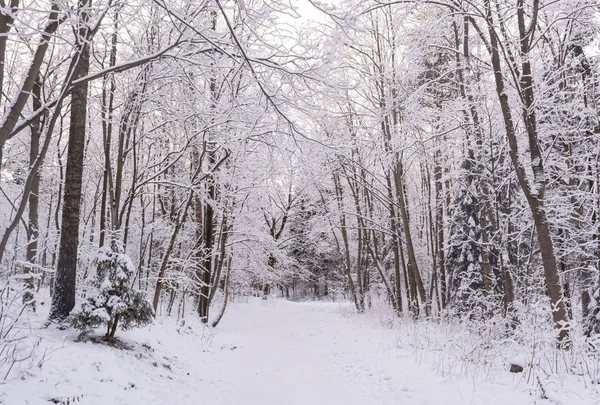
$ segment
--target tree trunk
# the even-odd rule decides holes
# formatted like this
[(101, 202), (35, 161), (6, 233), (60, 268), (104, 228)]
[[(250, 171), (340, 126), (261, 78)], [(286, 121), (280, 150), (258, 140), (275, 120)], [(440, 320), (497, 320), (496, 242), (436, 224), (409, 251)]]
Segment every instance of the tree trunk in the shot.
[(441, 154), (438, 149), (435, 154), (435, 165), (434, 169), (436, 210), (435, 219), (436, 241), (437, 264), (439, 271), (440, 286), (441, 308), (445, 310), (447, 303), (447, 284), (445, 262), (444, 222), (444, 201), (442, 177), (442, 169), (439, 162)]
[(212, 327), (216, 327), (221, 320), (225, 312), (229, 297), (230, 283), (230, 276), (232, 264), (232, 257), (230, 256), (227, 261), (227, 267), (225, 280), (224, 293), (223, 303), (220, 311), (216, 318), (212, 323)]
[[(31, 190), (29, 196), (28, 207), (29, 205), (27, 234), (28, 240), (26, 255), (27, 262), (33, 265), (37, 262), (37, 258), (39, 231), (38, 219), (39, 203), (40, 177), (40, 171), (35, 169), (35, 163), (39, 153), (39, 144), (41, 132), (41, 116), (31, 124), (31, 136), (29, 162), (30, 170), (35, 170), (31, 184)], [(25, 273), (31, 276), (25, 280), (25, 287), (26, 291), (23, 297), (23, 302), (29, 304), (35, 311), (35, 304), (33, 292), (34, 286), (33, 267), (25, 266)], [(39, 77), (33, 88), (33, 110), (41, 109), (41, 85)]]
[[(216, 186), (214, 176), (210, 176), (207, 182), (207, 202), (203, 204), (199, 198), (196, 203), (196, 210), (202, 210), (202, 218), (203, 222), (200, 236), (197, 235), (198, 239), (202, 241), (202, 249), (197, 249), (200, 254), (201, 262), (199, 269), (198, 279), (200, 280), (200, 293), (198, 301), (198, 312), (202, 323), (208, 323), (210, 303), (209, 301), (210, 297), (214, 241), (214, 210), (212, 205), (216, 200)], [(216, 151), (212, 150), (209, 153), (209, 157), (208, 161), (209, 165), (215, 165), (215, 155)]]
[[(71, 105), (69, 139), (65, 177), (62, 218), (62, 229), (60, 239), (60, 247), (50, 314), (50, 320), (62, 321), (69, 315), (75, 304), (77, 261), (79, 238), (79, 226), (82, 190), (82, 181), (87, 113), (87, 100), (88, 86), (86, 82), (72, 89), (71, 96)], [(89, 70), (89, 48), (87, 30), (84, 23), (84, 27), (80, 28), (78, 35), (80, 55), (74, 74), (75, 80), (87, 75)], [(79, 0), (80, 9), (89, 6), (88, 2), (84, 0)], [(88, 20), (87, 12), (81, 12), (81, 18), (83, 22)]]
[(413, 297), (413, 309), (417, 315), (418, 313), (419, 304), (418, 297), (424, 304), (426, 301), (426, 295), (424, 286), (417, 263), (408, 216), (408, 209), (405, 201), (404, 188), (402, 178), (402, 168), (399, 162), (394, 173), (395, 177), (396, 190), (399, 206), (400, 215), (402, 222), (408, 257), (409, 278), (411, 279), (411, 287), (414, 291), (412, 293)]
[[(111, 195), (112, 187), (109, 188), (109, 183), (112, 183), (111, 152), (114, 105), (114, 96), (116, 88), (115, 79), (115, 75), (111, 73), (110, 77), (104, 76), (102, 92), (102, 108), (101, 112), (102, 124), (102, 130), (104, 146), (104, 167), (100, 219), (100, 229), (99, 246), (102, 247), (105, 242), (107, 226), (107, 206), (112, 204), (113, 197)], [(115, 16), (114, 31), (111, 37), (111, 49), (109, 59), (109, 67), (116, 66), (117, 45), (118, 11)], [(108, 91), (105, 83), (109, 83)]]
[(349, 289), (353, 299), (356, 308), (359, 313), (363, 312), (364, 308), (361, 308), (359, 299), (358, 298), (354, 282), (352, 278), (351, 267), (351, 261), (349, 244), (347, 232), (346, 219), (343, 203), (343, 191), (338, 173), (334, 173), (333, 175), (336, 197), (340, 214), (340, 229), (344, 248), (344, 252), (341, 252), (344, 258), (344, 266)]

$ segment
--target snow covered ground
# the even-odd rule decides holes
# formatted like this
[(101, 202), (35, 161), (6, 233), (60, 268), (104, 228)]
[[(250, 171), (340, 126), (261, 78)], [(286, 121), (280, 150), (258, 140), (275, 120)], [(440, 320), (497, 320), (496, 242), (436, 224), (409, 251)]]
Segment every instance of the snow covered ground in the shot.
[(179, 327), (171, 319), (144, 329), (118, 333), (128, 348), (116, 348), (93, 342), (75, 342), (76, 332), (47, 329), (36, 331), (42, 338), (41, 348), (50, 348), (41, 368), (0, 385), (0, 403), (8, 405), (63, 403), (98, 405), (157, 405), (161, 404), (180, 405), (297, 405), (387, 405), (583, 405), (600, 404), (600, 400), (593, 388), (573, 392), (554, 385), (545, 387), (548, 399), (543, 399), (539, 388), (526, 382), (525, 373), (511, 374), (506, 367), (485, 369), (487, 373), (465, 373), (439, 363), (435, 354), (417, 350), (399, 336), (406, 336), (399, 326), (390, 328), (372, 316), (355, 316), (347, 305), (332, 303), (294, 303), (285, 301), (252, 299), (247, 303), (233, 303), (217, 329), (204, 328), (191, 319), (185, 327)]

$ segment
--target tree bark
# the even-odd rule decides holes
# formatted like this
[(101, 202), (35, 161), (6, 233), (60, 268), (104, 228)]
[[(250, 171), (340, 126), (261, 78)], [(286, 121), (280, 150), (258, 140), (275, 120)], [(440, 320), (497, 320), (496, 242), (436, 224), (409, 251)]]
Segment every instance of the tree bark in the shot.
[(442, 169), (440, 163), (440, 157), (441, 153), (438, 149), (434, 155), (435, 163), (434, 171), (435, 187), (435, 194), (436, 210), (435, 219), (436, 241), (437, 264), (439, 271), (440, 287), (441, 305), (442, 309), (445, 309), (447, 304), (447, 284), (445, 260), (444, 222), (444, 198), (442, 176)]
[[(71, 105), (69, 139), (65, 176), (62, 218), (62, 229), (60, 239), (60, 247), (55, 279), (54, 291), (49, 318), (55, 321), (62, 321), (69, 315), (75, 304), (78, 247), (79, 241), (79, 226), (82, 191), (82, 181), (87, 115), (87, 99), (88, 87), (87, 82), (74, 88), (71, 93)], [(89, 43), (87, 23), (88, 19), (87, 11), (83, 10), (79, 12), (83, 24), (78, 33), (79, 59), (74, 75), (75, 80), (87, 75), (89, 71)], [(79, 0), (79, 10), (89, 7), (90, 3), (85, 0)]]
[[(204, 204), (198, 199), (196, 203), (197, 205), (196, 210), (203, 209), (202, 221), (203, 219), (202, 233), (196, 236), (202, 240), (202, 249), (197, 249), (200, 254), (201, 263), (199, 270), (198, 278), (200, 281), (200, 292), (198, 302), (198, 312), (202, 323), (208, 323), (208, 319), (210, 306), (209, 300), (210, 296), (214, 241), (214, 210), (212, 205), (216, 199), (216, 186), (214, 176), (212, 176), (208, 179), (207, 186), (207, 200)], [(214, 166), (215, 160), (215, 150), (209, 151), (209, 164)]]
[(349, 289), (357, 310), (360, 314), (365, 309), (360, 306), (360, 302), (357, 295), (355, 284), (352, 278), (351, 267), (351, 261), (349, 244), (347, 231), (346, 218), (343, 203), (343, 191), (339, 177), (339, 174), (334, 172), (333, 177), (336, 197), (338, 208), (340, 211), (340, 230), (341, 232), (344, 250), (342, 254), (344, 258), (344, 266)]
[(408, 210), (404, 193), (404, 188), (402, 178), (402, 168), (399, 162), (394, 173), (396, 187), (396, 191), (399, 205), (399, 209), (404, 233), (408, 258), (408, 264), (411, 280), (411, 287), (413, 290), (413, 309), (417, 315), (418, 313), (419, 304), (418, 297), (424, 304), (426, 301), (426, 294), (423, 282), (420, 275), (413, 243), (408, 214)]
[[(29, 207), (27, 232), (28, 242), (26, 252), (26, 259), (28, 263), (35, 265), (37, 261), (39, 230), (38, 218), (39, 204), (40, 176), (40, 170), (35, 170), (35, 163), (39, 153), (40, 147), (39, 143), (40, 139), (42, 123), (40, 118), (34, 121), (31, 127), (31, 135), (29, 160), (30, 170), (34, 170), (28, 204)], [(25, 280), (25, 287), (26, 291), (23, 297), (23, 301), (29, 305), (35, 310), (35, 304), (33, 292), (34, 286), (33, 267), (25, 266), (25, 273), (31, 276)], [(33, 111), (41, 107), (41, 83), (39, 77), (33, 88)]]
[(227, 266), (225, 282), (223, 303), (218, 315), (212, 323), (212, 327), (216, 327), (221, 320), (225, 312), (227, 305), (229, 297), (230, 283), (230, 276), (232, 264), (232, 257), (230, 256), (227, 261)]

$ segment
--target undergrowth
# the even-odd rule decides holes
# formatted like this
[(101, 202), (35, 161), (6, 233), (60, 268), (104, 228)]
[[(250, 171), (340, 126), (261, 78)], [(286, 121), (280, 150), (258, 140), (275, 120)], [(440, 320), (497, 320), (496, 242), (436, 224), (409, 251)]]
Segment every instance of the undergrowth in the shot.
[[(511, 380), (523, 390), (530, 390), (531, 394), (561, 405), (570, 405), (573, 401), (561, 397), (561, 393), (571, 394), (576, 401), (583, 389), (596, 394), (600, 393), (600, 354), (597, 350), (599, 340), (593, 341), (585, 337), (577, 320), (572, 321), (570, 326), (571, 344), (568, 350), (557, 348), (556, 334), (547, 310), (547, 303), (542, 300), (515, 309), (519, 322), (511, 327), (501, 315), (477, 320), (452, 316), (437, 316), (432, 319), (415, 318), (408, 316), (397, 316), (385, 302), (374, 301), (372, 307), (364, 316), (377, 320), (381, 327), (393, 330), (396, 343), (399, 348), (412, 353), (417, 362), (431, 368), (441, 376), (465, 378), (493, 383), (500, 376)], [(513, 363), (523, 367), (523, 372), (512, 374), (508, 371)], [(342, 312), (352, 312), (352, 308), (346, 307)]]

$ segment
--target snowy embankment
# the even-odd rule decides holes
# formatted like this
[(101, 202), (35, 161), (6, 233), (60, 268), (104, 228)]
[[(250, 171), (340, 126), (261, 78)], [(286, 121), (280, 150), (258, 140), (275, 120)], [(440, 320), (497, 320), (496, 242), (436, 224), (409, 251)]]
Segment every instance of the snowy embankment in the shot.
[[(118, 333), (122, 344), (115, 348), (93, 341), (75, 342), (76, 332), (47, 329), (32, 331), (42, 338), (41, 349), (49, 348), (42, 366), (0, 385), (0, 403), (8, 405), (64, 403), (99, 405), (170, 404), (262, 405), (279, 404), (376, 405), (395, 404), (418, 405), (547, 405), (590, 405), (600, 403), (600, 399), (593, 386), (584, 387), (581, 381), (550, 382), (546, 379), (528, 378), (527, 366), (524, 373), (511, 374), (501, 358), (483, 359), (481, 365), (460, 360), (460, 353), (469, 349), (441, 345), (438, 350), (433, 350), (450, 330), (430, 324), (399, 324), (383, 317), (353, 315), (350, 307), (332, 303), (295, 303), (273, 300), (252, 300), (248, 303), (234, 303), (217, 329), (204, 328), (192, 318), (185, 326), (176, 326), (174, 320), (166, 320), (144, 329)], [(443, 351), (454, 350), (452, 355)]]

